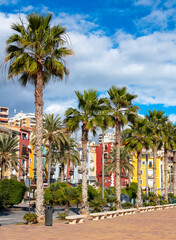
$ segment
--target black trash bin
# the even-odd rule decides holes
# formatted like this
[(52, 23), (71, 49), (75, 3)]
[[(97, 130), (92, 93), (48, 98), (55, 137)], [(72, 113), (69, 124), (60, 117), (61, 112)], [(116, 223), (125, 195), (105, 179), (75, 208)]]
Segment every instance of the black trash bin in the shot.
[(52, 226), (52, 221), (53, 207), (49, 205), (47, 205), (45, 209), (45, 226)]

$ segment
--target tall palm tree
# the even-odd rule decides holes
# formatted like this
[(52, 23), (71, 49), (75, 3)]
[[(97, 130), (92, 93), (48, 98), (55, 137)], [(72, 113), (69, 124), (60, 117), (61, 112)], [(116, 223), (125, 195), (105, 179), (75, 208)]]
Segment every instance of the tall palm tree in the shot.
[(141, 201), (141, 165), (142, 153), (142, 149), (144, 148), (148, 149), (151, 145), (151, 141), (148, 135), (149, 128), (149, 123), (147, 119), (145, 118), (139, 118), (132, 124), (130, 124), (131, 129), (129, 129), (125, 130), (125, 131), (127, 135), (126, 144), (127, 142), (126, 147), (137, 154), (137, 180), (138, 184), (137, 195), (137, 207), (140, 207), (142, 202)]
[(121, 129), (124, 125), (133, 120), (136, 113), (137, 109), (140, 109), (136, 106), (135, 105), (134, 107), (132, 102), (136, 99), (137, 95), (134, 95), (127, 92), (127, 87), (119, 88), (115, 86), (113, 86), (107, 91), (109, 95), (110, 101), (109, 105), (110, 105), (111, 114), (114, 124), (115, 128), (115, 132), (116, 158), (116, 171), (115, 169), (116, 184), (115, 189), (116, 187), (116, 197), (117, 201), (116, 208), (118, 209), (120, 206), (121, 181), (120, 164), (120, 147)]
[(19, 163), (19, 141), (17, 138), (13, 138), (11, 135), (2, 133), (1, 135), (0, 133), (0, 160), (1, 174), (0, 179), (3, 179), (5, 171), (10, 168), (10, 170), (13, 166), (17, 172), (18, 171)]
[(95, 134), (96, 133), (95, 129), (96, 125), (96, 118), (100, 109), (101, 102), (98, 98), (98, 95), (96, 90), (91, 89), (87, 91), (85, 89), (83, 94), (82, 95), (79, 91), (75, 91), (78, 101), (78, 109), (70, 108), (66, 111), (65, 116), (66, 116), (65, 121), (66, 125), (69, 130), (69, 131), (73, 132), (77, 130), (81, 123), (82, 133), (82, 156), (83, 160), (82, 165), (82, 206), (81, 213), (87, 215), (89, 214), (88, 204), (87, 185), (87, 152), (88, 134), (90, 130)]
[(17, 76), (19, 76), (18, 80), (21, 85), (26, 86), (28, 82), (35, 86), (35, 104), (36, 126), (36, 147), (37, 169), (37, 188), (36, 211), (39, 221), (44, 219), (44, 208), (43, 185), (42, 156), (42, 152), (43, 112), (43, 87), (52, 80), (62, 80), (64, 76), (70, 74), (64, 60), (67, 55), (72, 55), (72, 51), (64, 46), (67, 42), (66, 32), (66, 28), (60, 25), (58, 25), (51, 27), (51, 22), (52, 14), (45, 16), (33, 13), (26, 17), (26, 22), (15, 23), (11, 26), (15, 33), (7, 39), (7, 46), (6, 51), (7, 55), (5, 59), (5, 63), (9, 62), (10, 64), (8, 71), (8, 79), (12, 79)]
[(61, 118), (57, 114), (54, 118), (54, 114), (45, 114), (43, 120), (43, 138), (45, 146), (48, 142), (49, 147), (48, 150), (48, 170), (47, 183), (49, 187), (50, 185), (50, 179), (51, 169), (52, 153), (52, 149), (54, 144), (58, 146), (59, 150), (63, 144), (67, 143), (67, 145), (69, 145), (69, 141), (68, 137), (64, 132), (63, 126), (61, 120)]
[(149, 121), (150, 122), (149, 126), (151, 129), (151, 135), (150, 137), (153, 144), (153, 190), (155, 194), (157, 194), (156, 179), (156, 168), (157, 152), (159, 148), (159, 144), (162, 140), (163, 132), (163, 127), (162, 127), (164, 123), (168, 120), (168, 117), (163, 115), (166, 114), (162, 111), (158, 111), (156, 110), (150, 111), (149, 109), (149, 114), (145, 116)]
[(61, 182), (65, 181), (64, 180), (64, 172), (65, 166), (68, 162), (68, 161), (74, 165), (80, 165), (80, 157), (79, 152), (78, 150), (76, 141), (72, 138), (69, 139), (69, 144), (66, 142), (65, 144), (61, 144), (60, 150), (58, 156), (58, 161), (60, 162), (61, 166)]
[[(132, 158), (131, 154), (129, 153), (129, 149), (128, 149), (123, 146), (121, 146), (120, 151), (120, 171), (125, 173), (126, 174), (133, 173), (134, 168), (131, 162), (131, 158)], [(107, 174), (111, 174), (115, 172), (116, 164), (116, 148), (112, 146), (111, 151), (108, 155), (106, 160), (105, 161), (105, 173)]]

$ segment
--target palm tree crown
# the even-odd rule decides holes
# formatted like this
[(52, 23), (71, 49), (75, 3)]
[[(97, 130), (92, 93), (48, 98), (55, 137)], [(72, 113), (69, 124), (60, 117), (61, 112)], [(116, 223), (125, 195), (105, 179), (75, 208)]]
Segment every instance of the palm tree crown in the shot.
[(16, 138), (14, 138), (10, 135), (4, 134), (0, 134), (0, 159), (1, 175), (1, 179), (3, 178), (3, 174), (4, 174), (6, 169), (13, 167), (14, 167), (17, 172), (18, 170), (19, 162), (19, 158), (18, 154), (19, 150), (19, 140)]

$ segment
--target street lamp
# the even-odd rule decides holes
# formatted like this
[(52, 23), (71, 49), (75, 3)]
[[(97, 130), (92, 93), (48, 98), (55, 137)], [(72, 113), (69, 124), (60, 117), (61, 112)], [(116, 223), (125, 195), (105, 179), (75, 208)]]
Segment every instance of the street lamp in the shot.
[(148, 197), (148, 149), (146, 149), (146, 194)]

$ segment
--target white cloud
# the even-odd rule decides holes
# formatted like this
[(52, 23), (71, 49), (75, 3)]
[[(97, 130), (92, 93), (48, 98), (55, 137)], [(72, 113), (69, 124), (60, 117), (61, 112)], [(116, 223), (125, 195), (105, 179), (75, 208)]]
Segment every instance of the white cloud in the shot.
[(28, 12), (33, 10), (35, 8), (31, 5), (30, 5), (26, 7), (22, 7), (21, 11), (24, 12)]
[(176, 123), (176, 115), (174, 114), (170, 114), (169, 116), (169, 120), (174, 123)]
[(4, 5), (17, 4), (18, 0), (0, 0), (0, 5)]
[[(94, 88), (103, 93), (113, 84), (120, 86), (128, 86), (131, 92), (138, 94), (137, 103), (144, 104), (163, 104), (166, 106), (176, 106), (176, 100), (175, 96), (176, 88), (175, 80), (176, 72), (176, 32), (157, 32), (140, 37), (136, 37), (132, 35), (119, 31), (114, 35), (110, 37), (105, 36), (98, 28), (96, 24), (86, 20), (86, 16), (77, 15), (72, 16), (63, 13), (59, 17), (55, 17), (53, 21), (56, 24), (61, 23), (67, 26), (73, 26), (73, 29), (70, 28), (68, 33), (72, 43), (71, 47), (75, 53), (75, 56), (67, 58), (68, 63), (70, 70), (70, 76), (67, 83), (63, 82), (54, 83), (49, 84), (44, 91), (45, 108), (45, 112), (63, 113), (68, 106), (75, 106), (75, 98), (74, 90), (82, 90), (90, 88)], [(15, 86), (15, 90), (13, 90), (13, 84), (9, 84), (5, 88), (3, 85), (0, 89), (1, 104), (13, 106), (11, 107), (16, 109), (16, 104), (20, 103), (24, 111), (34, 111), (33, 88), (28, 87), (27, 89)], [(3, 24), (0, 29), (0, 35), (2, 36), (0, 40), (0, 56), (3, 60), (2, 54), (5, 46), (5, 41), (12, 32), (10, 28), (11, 23), (18, 20), (17, 16), (13, 14), (6, 15), (0, 12), (0, 20)], [(97, 33), (89, 30), (98, 29)]]
[(142, 6), (140, 5), (145, 6), (151, 6), (155, 3), (153, 2), (156, 2), (156, 0), (134, 0), (134, 5), (138, 6)]

